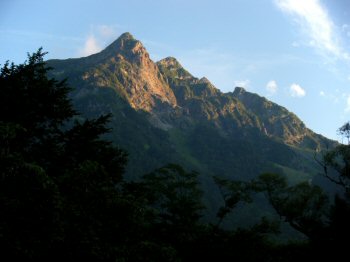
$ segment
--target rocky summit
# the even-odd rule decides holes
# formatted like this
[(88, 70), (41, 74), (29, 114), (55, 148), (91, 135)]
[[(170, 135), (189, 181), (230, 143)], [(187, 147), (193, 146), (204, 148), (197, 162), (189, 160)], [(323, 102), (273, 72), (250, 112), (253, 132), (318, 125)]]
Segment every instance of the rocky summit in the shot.
[[(97, 54), (88, 57), (77, 59), (70, 59), (63, 61), (53, 60), (50, 62), (54, 68), (61, 68), (60, 74), (66, 73), (71, 74), (73, 70), (81, 80), (100, 88), (114, 88), (123, 98), (127, 100), (131, 107), (137, 110), (143, 110), (149, 112), (155, 110), (158, 105), (164, 105), (172, 107), (176, 106), (176, 99), (171, 89), (164, 79), (157, 66), (150, 58), (148, 53), (140, 41), (137, 41), (130, 33), (124, 33), (104, 50)], [(70, 72), (66, 71), (69, 67)]]

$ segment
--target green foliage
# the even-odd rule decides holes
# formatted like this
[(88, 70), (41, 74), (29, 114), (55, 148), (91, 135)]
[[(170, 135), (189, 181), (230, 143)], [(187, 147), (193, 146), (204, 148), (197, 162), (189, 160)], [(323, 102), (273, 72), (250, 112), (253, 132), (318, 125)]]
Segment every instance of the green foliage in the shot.
[[(344, 241), (348, 236), (350, 231), (350, 226), (349, 222), (350, 216), (350, 145), (349, 144), (341, 144), (325, 153), (322, 158), (318, 162), (324, 169), (323, 175), (331, 182), (337, 186), (336, 194), (334, 196), (334, 200), (329, 217), (329, 226), (327, 232), (323, 235), (324, 242), (318, 245), (327, 245), (329, 252), (332, 256), (336, 251), (339, 256), (345, 255), (346, 253), (347, 247)], [(349, 143), (350, 126), (348, 122), (338, 129), (339, 134), (346, 138)]]
[(37, 257), (39, 253), (42, 256), (48, 255), (50, 252), (63, 236), (62, 228), (59, 222), (59, 216), (61, 212), (62, 203), (57, 185), (52, 180), (41, 167), (34, 164), (26, 163), (22, 159), (11, 156), (6, 158), (2, 155), (0, 165), (0, 243), (2, 252), (1, 256), (8, 254), (15, 257), (21, 257), (26, 258)]
[(267, 198), (278, 214), (282, 218), (292, 226), (292, 227), (301, 232), (310, 238), (314, 238), (318, 235), (320, 230), (324, 227), (326, 216), (328, 199), (327, 197), (320, 187), (312, 185), (306, 182), (303, 182), (293, 186), (288, 186), (287, 182), (285, 177), (275, 174), (270, 174), (266, 173), (259, 176), (253, 183), (253, 187), (259, 192), (266, 192)]
[(240, 181), (231, 181), (218, 177), (214, 177), (215, 182), (219, 189), (222, 197), (224, 201), (224, 206), (220, 207), (217, 213), (218, 221), (217, 226), (219, 226), (228, 213), (232, 211), (237, 205), (240, 202), (244, 202), (248, 203), (252, 201), (250, 194), (250, 187), (249, 183), (244, 182)]
[(320, 162), (324, 169), (324, 174), (329, 180), (342, 187), (348, 192), (350, 189), (350, 149), (349, 145), (343, 145), (341, 144), (332, 150), (328, 151), (323, 157), (323, 158)]
[(146, 192), (149, 192), (150, 202), (157, 212), (160, 219), (160, 223), (169, 224), (180, 230), (184, 230), (194, 226), (198, 223), (201, 216), (201, 210), (204, 208), (201, 203), (201, 199), (202, 193), (198, 186), (198, 173), (194, 172), (187, 173), (181, 166), (170, 164), (144, 176), (143, 181)]
[(68, 94), (70, 90), (64, 81), (58, 82), (52, 79), (46, 78), (47, 69), (43, 61), (43, 54), (40, 49), (38, 52), (28, 57), (28, 62), (17, 66), (13, 64), (6, 63), (1, 70), (0, 79), (1, 94), (0, 99), (0, 109), (1, 133), (0, 142), (3, 151), (7, 151), (7, 153), (16, 152), (21, 154), (29, 160), (44, 158), (43, 150), (44, 144), (52, 142), (60, 136), (61, 132), (59, 128), (68, 119), (74, 116), (75, 112), (70, 105)]
[(350, 133), (350, 122), (348, 122), (346, 123), (338, 129), (338, 134), (342, 136), (347, 138), (347, 141), (349, 145)]

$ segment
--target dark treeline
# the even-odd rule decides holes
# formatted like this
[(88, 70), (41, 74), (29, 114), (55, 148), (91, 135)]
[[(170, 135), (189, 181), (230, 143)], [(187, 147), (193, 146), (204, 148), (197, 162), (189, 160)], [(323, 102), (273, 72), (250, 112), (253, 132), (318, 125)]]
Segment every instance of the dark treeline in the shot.
[[(217, 222), (207, 223), (200, 219), (205, 211), (196, 172), (188, 172), (178, 165), (170, 164), (143, 176), (140, 180), (131, 182), (123, 180), (124, 169), (127, 163), (127, 153), (100, 137), (110, 130), (106, 127), (109, 115), (90, 120), (83, 120), (73, 108), (68, 97), (70, 90), (65, 81), (59, 82), (46, 76), (48, 71), (43, 60), (44, 54), (40, 49), (23, 64), (17, 65), (6, 63), (1, 70), (0, 80), (0, 261), (19, 259), (23, 261), (34, 260), (60, 261), (64, 260), (141, 261), (294, 261), (301, 259), (313, 259), (319, 256), (334, 258), (346, 251), (350, 221), (349, 189), (350, 167), (350, 145), (341, 145), (324, 155), (318, 162), (324, 167), (324, 175), (332, 183), (339, 185), (340, 190), (334, 201), (318, 187), (307, 182), (289, 186), (284, 176), (273, 174), (262, 174), (251, 182), (229, 181), (216, 176), (215, 180), (225, 204), (217, 211)], [(264, 194), (281, 219), (273, 222), (263, 217), (260, 223), (249, 228), (228, 230), (221, 227), (222, 222), (239, 203), (252, 201), (254, 194)], [(280, 244), (268, 237), (279, 232), (279, 221), (284, 221), (307, 237), (307, 241)], [(348, 138), (350, 127), (345, 125), (339, 131)]]

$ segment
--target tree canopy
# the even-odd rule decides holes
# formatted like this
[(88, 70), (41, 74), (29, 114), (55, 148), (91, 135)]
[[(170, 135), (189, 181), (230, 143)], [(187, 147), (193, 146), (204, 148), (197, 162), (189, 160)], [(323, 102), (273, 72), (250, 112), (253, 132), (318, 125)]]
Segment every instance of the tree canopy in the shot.
[(45, 54), (41, 50), (28, 56), (28, 61), (19, 65), (6, 63), (1, 70), (0, 79), (0, 143), (1, 147), (0, 158), (0, 236), (3, 255), (7, 253), (28, 259), (55, 255), (67, 257), (91, 257), (108, 258), (112, 252), (109, 250), (116, 240), (107, 235), (120, 234), (115, 225), (121, 207), (127, 204), (118, 202), (116, 186), (121, 180), (126, 161), (126, 153), (100, 137), (109, 130), (105, 127), (109, 116), (102, 116), (96, 119), (79, 122), (74, 118), (78, 115), (73, 108), (68, 95), (70, 90), (65, 81), (59, 82), (47, 77), (48, 69), (43, 60)]

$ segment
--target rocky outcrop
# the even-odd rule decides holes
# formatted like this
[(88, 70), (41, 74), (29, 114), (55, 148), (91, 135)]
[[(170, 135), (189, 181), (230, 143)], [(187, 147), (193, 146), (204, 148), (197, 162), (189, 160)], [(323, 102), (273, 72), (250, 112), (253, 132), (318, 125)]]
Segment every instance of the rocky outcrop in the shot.
[[(171, 108), (177, 105), (175, 95), (160, 72), (157, 66), (150, 58), (148, 53), (140, 41), (136, 40), (130, 33), (125, 33), (101, 52), (84, 58), (63, 60), (55, 60), (49, 61), (49, 65), (53, 67), (64, 76), (64, 70), (69, 71), (69, 74), (75, 74), (77, 78), (88, 83), (91, 86), (97, 86), (101, 88), (112, 88), (117, 90), (119, 94), (127, 100), (131, 107), (137, 110), (142, 110), (151, 112), (159, 108)], [(76, 65), (71, 66), (72, 62)]]

